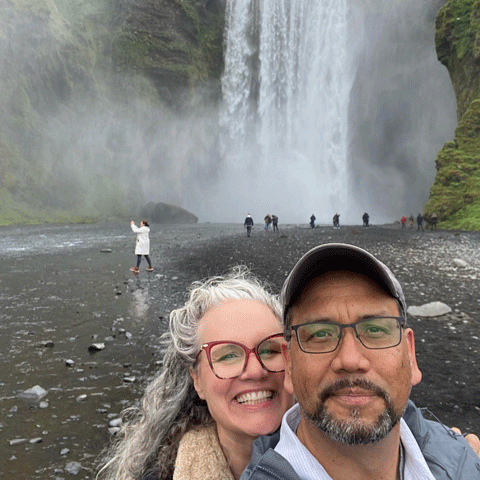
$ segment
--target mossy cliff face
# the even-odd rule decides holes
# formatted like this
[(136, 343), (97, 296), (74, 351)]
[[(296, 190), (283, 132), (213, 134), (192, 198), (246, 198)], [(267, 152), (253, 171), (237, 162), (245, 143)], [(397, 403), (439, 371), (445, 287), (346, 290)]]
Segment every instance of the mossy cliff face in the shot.
[(427, 215), (436, 212), (443, 227), (480, 230), (480, 0), (450, 0), (438, 13), (436, 27), (436, 43), (438, 58), (448, 69), (457, 98), (457, 110), (459, 123), (455, 133), (455, 139), (451, 142), (447, 142), (436, 158), (437, 174), (425, 211)]
[[(129, 214), (145, 203), (141, 194), (128, 186), (132, 171), (123, 168), (135, 154), (122, 144), (123, 132), (147, 114), (165, 117), (189, 108), (199, 89), (214, 103), (220, 96), (220, 75), (223, 68), (222, 42), (224, 23), (224, 0), (39, 0), (10, 0), (0, 3), (0, 184), (0, 224), (47, 221), (87, 221)], [(124, 121), (123, 131), (101, 131), (108, 124), (120, 119)]]

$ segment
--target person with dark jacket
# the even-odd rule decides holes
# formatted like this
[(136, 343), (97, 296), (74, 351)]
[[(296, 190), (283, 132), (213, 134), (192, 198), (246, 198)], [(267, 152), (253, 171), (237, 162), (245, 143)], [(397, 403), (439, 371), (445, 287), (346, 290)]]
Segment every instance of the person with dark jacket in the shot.
[(369, 225), (369, 214), (366, 212), (365, 212), (362, 217), (364, 227), (368, 227)]
[(416, 220), (417, 222), (417, 231), (421, 229), (423, 231), (424, 231), (423, 222), (423, 217), (421, 213), (418, 213)]
[(281, 299), (287, 344), (284, 348), (285, 366), (285, 388), (299, 401), (285, 413), (279, 432), (270, 437), (263, 437), (253, 442), (251, 461), (240, 480), (294, 479), (299, 480), (322, 480), (367, 478), (389, 480), (425, 480), (480, 479), (480, 460), (464, 438), (438, 423), (425, 420), (420, 412), (409, 399), (411, 387), (419, 383), (422, 376), (417, 364), (413, 329), (407, 327), (406, 301), (401, 286), (389, 268), (369, 253), (356, 246), (344, 244), (325, 244), (310, 250), (296, 264), (283, 285)]
[(279, 232), (278, 225), (278, 220), (279, 222), (278, 216), (277, 216), (273, 214), (272, 217), (272, 221), (273, 229), (274, 233), (275, 231)]
[(316, 218), (314, 214), (312, 214), (310, 218), (310, 228), (315, 228), (315, 222)]
[(249, 214), (248, 214), (245, 220), (244, 224), (244, 228), (246, 228), (247, 232), (247, 237), (250, 237), (252, 229), (254, 225), (254, 222), (252, 216)]

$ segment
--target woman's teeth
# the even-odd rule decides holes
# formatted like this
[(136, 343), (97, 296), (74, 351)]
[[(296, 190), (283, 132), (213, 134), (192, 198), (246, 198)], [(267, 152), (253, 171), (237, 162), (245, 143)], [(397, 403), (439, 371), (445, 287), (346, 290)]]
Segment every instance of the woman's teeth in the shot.
[(273, 397), (273, 391), (258, 391), (256, 392), (249, 392), (245, 394), (239, 395), (236, 399), (239, 403), (247, 405), (252, 405), (263, 402)]

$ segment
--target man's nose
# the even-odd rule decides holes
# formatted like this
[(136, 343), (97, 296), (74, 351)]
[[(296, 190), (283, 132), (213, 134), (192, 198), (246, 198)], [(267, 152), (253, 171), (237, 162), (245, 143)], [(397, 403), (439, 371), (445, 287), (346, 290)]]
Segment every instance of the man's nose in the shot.
[(370, 360), (365, 356), (366, 352), (366, 348), (362, 344), (358, 338), (355, 331), (351, 326), (347, 328), (343, 329), (340, 342), (335, 352), (335, 357), (331, 363), (332, 369), (338, 372), (346, 372), (350, 373), (359, 372), (364, 372), (368, 371), (370, 367)]

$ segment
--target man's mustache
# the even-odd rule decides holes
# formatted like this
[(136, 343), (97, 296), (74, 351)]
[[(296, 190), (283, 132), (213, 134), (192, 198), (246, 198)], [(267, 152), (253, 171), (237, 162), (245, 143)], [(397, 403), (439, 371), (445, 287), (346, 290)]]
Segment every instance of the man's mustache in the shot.
[(329, 386), (324, 389), (321, 393), (320, 397), (322, 402), (324, 402), (330, 397), (336, 395), (340, 391), (344, 389), (353, 388), (357, 387), (363, 390), (371, 392), (375, 395), (387, 401), (388, 401), (388, 396), (387, 392), (377, 385), (370, 381), (362, 378), (358, 378), (356, 379), (343, 379), (335, 382)]

